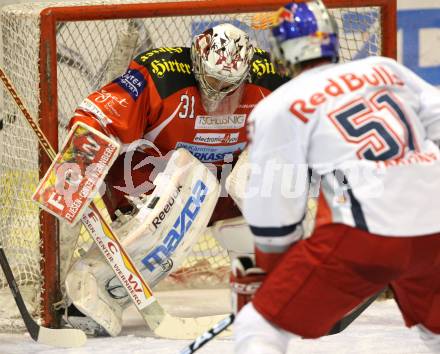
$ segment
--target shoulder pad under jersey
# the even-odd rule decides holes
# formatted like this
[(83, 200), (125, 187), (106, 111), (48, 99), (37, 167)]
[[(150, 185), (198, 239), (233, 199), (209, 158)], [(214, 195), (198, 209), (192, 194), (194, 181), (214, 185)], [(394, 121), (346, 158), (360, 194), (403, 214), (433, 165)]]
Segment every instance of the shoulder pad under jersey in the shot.
[(286, 82), (291, 78), (281, 75), (276, 71), (275, 67), (271, 61), (269, 53), (259, 48), (255, 48), (255, 51), (251, 61), (250, 68), (250, 82), (256, 85), (264, 87), (272, 91)]
[(187, 87), (196, 85), (196, 83), (192, 68), (192, 64), (190, 54), (190, 48), (186, 47), (163, 47), (150, 50), (142, 53), (137, 56), (134, 61), (141, 65), (145, 66), (153, 80), (156, 86), (156, 88), (161, 98), (165, 98), (182, 89)]

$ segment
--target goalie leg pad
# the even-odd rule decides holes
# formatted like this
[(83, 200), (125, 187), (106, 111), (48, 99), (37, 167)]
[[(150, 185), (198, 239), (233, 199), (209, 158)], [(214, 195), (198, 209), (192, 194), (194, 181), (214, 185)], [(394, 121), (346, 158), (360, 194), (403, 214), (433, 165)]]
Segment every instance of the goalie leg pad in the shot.
[(242, 255), (254, 255), (254, 246), (253, 235), (248, 225), (243, 217), (238, 217), (219, 221), (213, 224), (210, 228), (211, 233), (221, 246), (227, 250), (230, 257), (232, 259)]
[(77, 242), (80, 235), (81, 223), (77, 223), (76, 225), (72, 226), (64, 222), (60, 222), (60, 264), (61, 268), (60, 273), (61, 284), (63, 284), (72, 261), (74, 251), (76, 247)]
[[(173, 153), (164, 171), (156, 177), (154, 183), (156, 187), (150, 196), (133, 201), (137, 205), (138, 213), (125, 223), (114, 229), (124, 247), (148, 284), (153, 287), (174, 270), (178, 268), (206, 228), (219, 196), (220, 188), (217, 179), (207, 168), (184, 149), (179, 149)], [(120, 330), (120, 314), (130, 303), (127, 293), (96, 247), (92, 247), (86, 256), (75, 265), (67, 280), (66, 289), (69, 297), (78, 309), (94, 319), (108, 331), (110, 335), (117, 335)], [(97, 299), (93, 305), (88, 304), (91, 300), (85, 290), (79, 290), (88, 288), (97, 295)], [(84, 280), (78, 280), (82, 275)]]
[[(123, 309), (120, 303), (110, 297), (104, 286), (99, 281), (98, 275), (104, 271), (104, 274), (108, 274), (109, 268), (104, 260), (91, 261), (79, 260), (69, 273), (66, 279), (66, 289), (69, 299), (81, 313), (93, 319), (92, 321), (86, 318), (81, 321), (80, 319), (67, 320), (73, 327), (84, 329), (90, 334), (90, 332), (102, 332), (99, 328), (101, 325), (109, 335), (116, 336), (120, 333), (122, 326), (122, 315)], [(95, 326), (93, 321), (95, 321), (99, 326)]]
[(232, 198), (242, 211), (244, 197), (245, 199), (247, 182), (251, 171), (251, 166), (249, 162), (248, 155), (248, 151), (246, 148), (240, 155), (234, 167), (231, 172), (227, 178), (225, 183), (225, 187), (228, 193)]

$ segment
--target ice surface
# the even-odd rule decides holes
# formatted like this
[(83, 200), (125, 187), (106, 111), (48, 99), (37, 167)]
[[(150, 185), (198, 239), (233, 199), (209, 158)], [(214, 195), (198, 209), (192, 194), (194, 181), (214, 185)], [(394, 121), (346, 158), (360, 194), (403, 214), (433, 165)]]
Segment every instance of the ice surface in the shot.
[[(387, 300), (374, 303), (353, 323), (346, 330), (339, 334), (322, 338), (318, 340), (295, 340), (290, 343), (289, 354), (426, 354), (430, 353), (418, 336), (417, 331), (404, 327), (402, 318), (393, 300)], [(129, 308), (124, 315), (124, 330), (120, 337), (114, 338), (89, 338), (85, 348), (67, 349), (53, 348), (35, 343), (27, 334), (0, 334), (0, 354), (105, 354), (178, 354), (179, 350), (191, 342), (180, 340), (168, 340), (153, 338), (134, 308)], [(181, 316), (215, 314), (227, 313), (229, 309), (228, 296), (225, 290), (205, 290), (203, 291), (177, 291), (158, 293), (158, 298), (168, 311)], [(233, 354), (232, 339), (211, 341), (197, 352), (201, 354)]]

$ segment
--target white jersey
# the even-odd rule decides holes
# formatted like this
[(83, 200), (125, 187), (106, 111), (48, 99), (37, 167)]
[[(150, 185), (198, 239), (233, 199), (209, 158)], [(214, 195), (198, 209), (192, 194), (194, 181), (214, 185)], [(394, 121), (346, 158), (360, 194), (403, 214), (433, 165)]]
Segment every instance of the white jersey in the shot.
[(310, 184), (308, 172), (312, 171), (313, 181), (319, 182), (320, 195), (317, 220), (319, 224), (341, 223), (384, 236), (416, 236), (440, 232), (440, 152), (434, 141), (440, 139), (440, 92), (394, 60), (382, 57), (371, 57), (347, 63), (323, 65), (306, 71), (282, 86), (257, 105), (251, 115), (251, 131), (250, 160), (252, 171), (248, 184), (248, 194), (244, 204), (244, 214), (257, 238), (256, 243), (262, 251), (281, 251), (300, 236), (298, 227), (306, 212)]

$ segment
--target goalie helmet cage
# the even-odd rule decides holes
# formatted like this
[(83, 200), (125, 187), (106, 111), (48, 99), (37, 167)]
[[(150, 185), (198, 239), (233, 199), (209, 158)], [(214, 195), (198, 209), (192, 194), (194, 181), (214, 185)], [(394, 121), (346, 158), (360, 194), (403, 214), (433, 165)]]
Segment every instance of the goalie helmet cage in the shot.
[[(158, 47), (189, 46), (192, 37), (212, 25), (226, 21), (245, 29), (261, 48), (268, 49), (266, 31), (251, 30), (248, 20), (252, 14), (274, 10), (285, 4), (285, 0), (246, 0), (155, 2), (124, 0), (71, 1), (9, 5), (3, 8), (1, 18), (2, 54), (0, 64), (11, 79), (19, 94), (53, 146), (58, 147), (66, 135), (65, 128), (76, 106), (91, 92), (124, 72), (131, 58), (138, 52)], [(59, 325), (59, 315), (54, 306), (61, 298), (60, 274), (64, 277), (66, 264), (63, 242), (59, 242), (58, 223), (47, 213), (39, 211), (30, 198), (39, 180), (50, 165), (50, 161), (39, 148), (37, 140), (6, 91), (2, 88), (0, 99), (0, 238), (28, 307), (43, 325), (55, 327)], [(396, 58), (396, 0), (324, 0), (338, 23), (341, 45), (340, 53), (342, 61), (369, 55), (383, 55)], [(205, 276), (200, 283), (204, 286), (222, 273), (219, 269), (228, 269), (227, 254), (207, 234), (196, 246), (181, 269), (176, 273), (175, 280), (187, 279), (183, 274), (192, 274)], [(9, 292), (3, 273), (0, 277), (0, 329), (20, 328), (19, 314), (12, 302), (5, 302)], [(90, 242), (84, 234), (75, 256)], [(307, 219), (309, 232), (313, 226), (313, 209)], [(312, 210), (315, 204), (311, 200), (308, 207)], [(265, 70), (256, 67), (252, 70)]]

